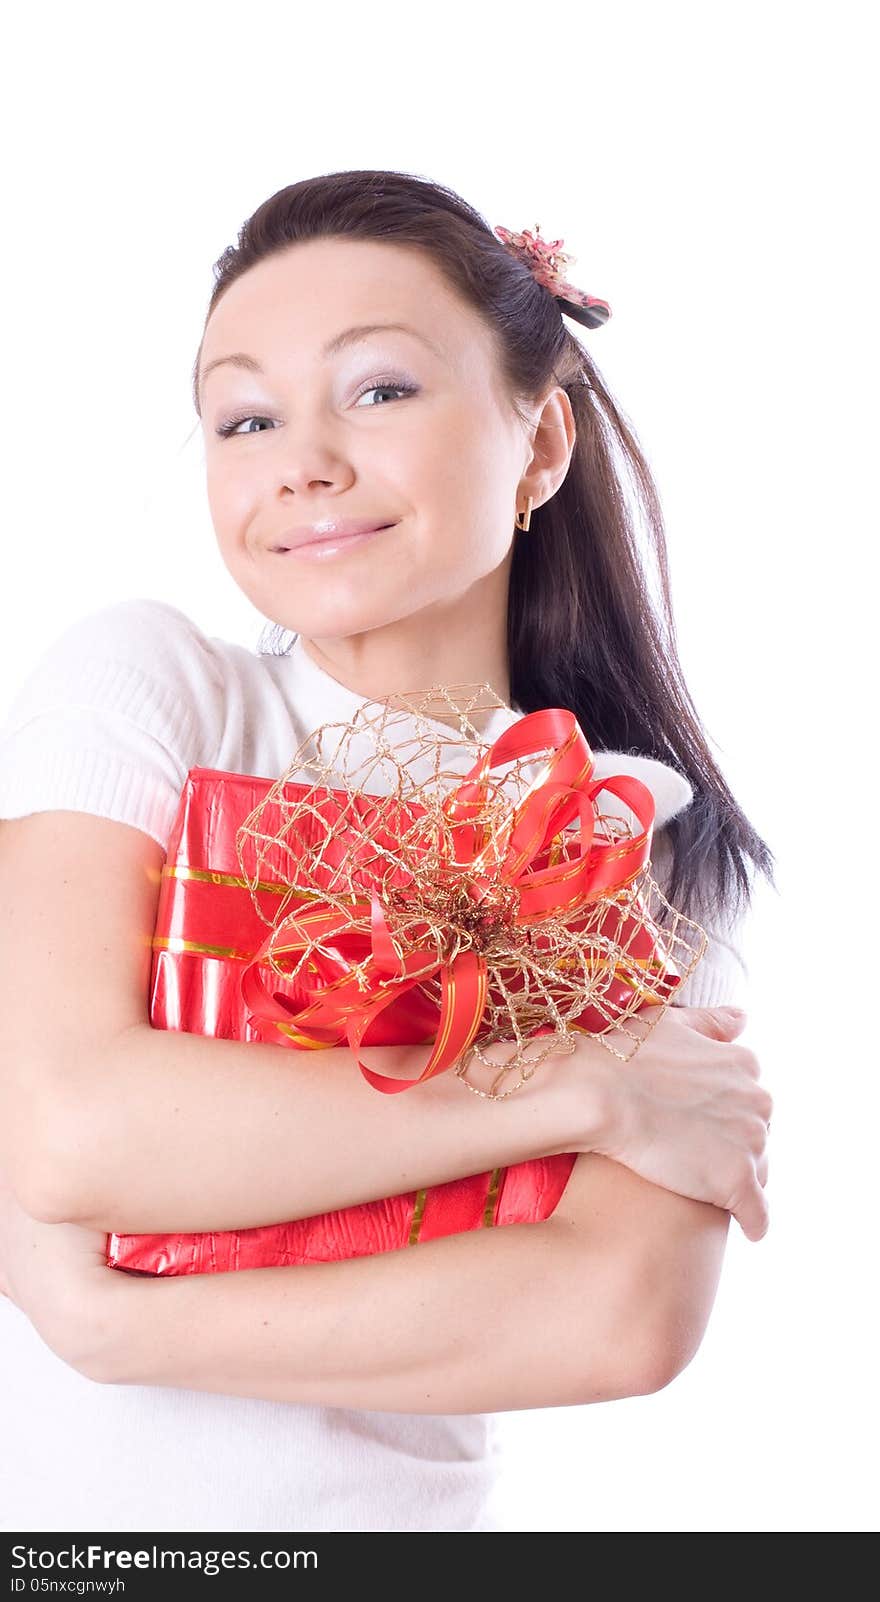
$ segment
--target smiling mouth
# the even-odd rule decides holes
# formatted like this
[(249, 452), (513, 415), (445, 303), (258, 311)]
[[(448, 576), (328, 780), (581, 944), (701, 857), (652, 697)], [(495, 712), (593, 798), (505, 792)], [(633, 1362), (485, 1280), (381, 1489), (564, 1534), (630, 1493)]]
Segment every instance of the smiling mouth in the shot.
[(379, 525), (374, 529), (352, 534), (342, 534), (335, 532), (330, 532), (292, 547), (277, 546), (272, 549), (275, 554), (286, 554), (325, 545), (333, 545), (359, 541), (370, 537), (376, 533), (384, 531), (397, 525), (393, 522), (385, 525)]

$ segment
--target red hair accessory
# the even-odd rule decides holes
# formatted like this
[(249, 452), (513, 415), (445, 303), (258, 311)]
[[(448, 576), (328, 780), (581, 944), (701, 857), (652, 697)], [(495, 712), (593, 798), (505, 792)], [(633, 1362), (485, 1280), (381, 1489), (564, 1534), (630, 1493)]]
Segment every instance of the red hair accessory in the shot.
[(534, 234), (528, 230), (516, 233), (499, 225), (493, 230), (511, 252), (528, 267), (537, 281), (557, 298), (566, 313), (590, 328), (602, 326), (611, 315), (610, 305), (604, 300), (588, 295), (564, 279), (563, 274), (578, 258), (562, 253), (563, 240), (546, 241), (540, 238), (540, 225), (536, 223)]

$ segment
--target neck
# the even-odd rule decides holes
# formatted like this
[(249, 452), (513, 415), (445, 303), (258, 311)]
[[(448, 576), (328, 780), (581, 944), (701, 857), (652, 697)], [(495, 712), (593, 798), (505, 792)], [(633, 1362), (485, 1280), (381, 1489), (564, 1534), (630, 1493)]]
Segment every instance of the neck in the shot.
[[(426, 715), (457, 729), (459, 721), (451, 707), (463, 709), (472, 701), (476, 703), (468, 715), (479, 732), (499, 702), (510, 705), (510, 684), (506, 646), (506, 625), (492, 629), (484, 619), (478, 628), (459, 612), (446, 614), (443, 628), (431, 630), (425, 626), (423, 614), (398, 621), (384, 628), (347, 636), (317, 637), (300, 635), (301, 649), (324, 671), (356, 695), (373, 700), (386, 700), (410, 710), (416, 706)], [(449, 697), (427, 694), (438, 686), (445, 687)], [(476, 686), (489, 687), (476, 696)]]

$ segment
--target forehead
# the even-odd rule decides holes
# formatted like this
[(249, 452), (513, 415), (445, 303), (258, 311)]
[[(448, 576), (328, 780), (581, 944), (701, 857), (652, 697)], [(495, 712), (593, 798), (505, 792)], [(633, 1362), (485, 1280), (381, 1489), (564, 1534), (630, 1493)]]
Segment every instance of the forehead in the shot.
[(453, 359), (473, 348), (475, 340), (488, 354), (487, 329), (473, 309), (460, 300), (432, 260), (417, 248), (366, 241), (322, 239), (295, 245), (251, 267), (225, 291), (211, 315), (202, 341), (201, 368), (216, 356), (240, 349), (260, 356), (269, 344), (314, 351), (342, 328), (356, 323), (405, 322), (422, 331)]

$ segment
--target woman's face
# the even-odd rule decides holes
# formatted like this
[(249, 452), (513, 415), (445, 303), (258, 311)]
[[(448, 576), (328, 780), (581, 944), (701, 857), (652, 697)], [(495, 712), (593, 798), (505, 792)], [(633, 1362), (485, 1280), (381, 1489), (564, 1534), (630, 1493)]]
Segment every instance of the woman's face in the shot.
[[(532, 470), (534, 429), (526, 430), (504, 402), (488, 332), (474, 311), (459, 302), (432, 263), (422, 253), (397, 246), (332, 238), (298, 244), (248, 270), (222, 297), (207, 323), (200, 360), (200, 390), (210, 510), (223, 559), (235, 581), (261, 614), (289, 629), (327, 641), (398, 625), (412, 632), (444, 627), (450, 615), (484, 629), (489, 615), (503, 626), (516, 510), (530, 493), (539, 505), (563, 477), (573, 440), (558, 423), (566, 392), (557, 388), (548, 402), (556, 445)], [(344, 516), (394, 525), (322, 559), (296, 549), (280, 553), (292, 528)], [(380, 329), (357, 338), (345, 334), (355, 325), (403, 323), (412, 331)], [(208, 371), (217, 358), (243, 352), (259, 371), (226, 362)]]

